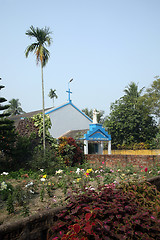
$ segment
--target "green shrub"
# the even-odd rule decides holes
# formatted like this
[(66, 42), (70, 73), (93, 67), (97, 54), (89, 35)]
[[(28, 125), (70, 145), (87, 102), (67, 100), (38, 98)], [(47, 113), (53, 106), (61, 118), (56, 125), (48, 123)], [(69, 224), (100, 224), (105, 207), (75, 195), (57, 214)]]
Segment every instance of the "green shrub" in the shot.
[(14, 189), (12, 185), (9, 183), (7, 183), (4, 181), (0, 183), (0, 199), (4, 201), (7, 200), (9, 195), (13, 193)]
[(34, 171), (38, 170), (39, 169), (45, 169), (45, 170), (47, 174), (53, 174), (55, 173), (57, 169), (61, 168), (62, 165), (61, 162), (60, 158), (57, 155), (55, 149), (50, 148), (46, 148), (45, 152), (45, 156), (44, 153), (44, 149), (39, 147), (35, 149), (33, 156), (29, 163), (29, 167)]

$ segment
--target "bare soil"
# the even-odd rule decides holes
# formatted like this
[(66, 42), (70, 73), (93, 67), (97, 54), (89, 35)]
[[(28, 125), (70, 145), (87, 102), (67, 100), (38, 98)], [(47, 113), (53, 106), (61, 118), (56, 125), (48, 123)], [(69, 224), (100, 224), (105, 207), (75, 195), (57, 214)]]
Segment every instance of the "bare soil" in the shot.
[[(66, 198), (61, 188), (53, 189), (51, 192), (52, 196), (50, 198), (46, 190), (44, 193), (43, 200), (41, 199), (40, 194), (40, 186), (39, 189), (37, 189), (36, 193), (32, 194), (28, 204), (27, 205), (29, 212), (29, 216), (33, 215), (40, 212), (41, 211), (49, 209), (56, 207), (65, 205), (66, 203), (65, 197)], [(23, 206), (19, 206), (17, 202), (15, 200), (14, 205), (14, 213), (10, 214), (8, 213), (7, 208), (7, 202), (0, 199), (0, 225), (8, 223), (14, 222), (23, 218), (27, 216), (27, 215), (24, 214), (24, 211)], [(18, 185), (22, 185), (22, 184), (13, 179), (10, 181), (6, 181), (9, 182), (14, 186), (14, 187)], [(22, 189), (22, 191), (25, 187), (23, 184)]]

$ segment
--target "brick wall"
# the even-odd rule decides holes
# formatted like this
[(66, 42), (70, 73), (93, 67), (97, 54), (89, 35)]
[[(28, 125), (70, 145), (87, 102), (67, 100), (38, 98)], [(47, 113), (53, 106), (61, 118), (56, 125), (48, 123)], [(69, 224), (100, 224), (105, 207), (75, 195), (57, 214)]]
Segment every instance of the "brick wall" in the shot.
[(102, 163), (103, 162), (105, 162), (106, 166), (112, 167), (110, 166), (119, 167), (124, 167), (128, 164), (131, 164), (135, 166), (139, 166), (141, 165), (147, 167), (151, 166), (149, 165), (153, 165), (158, 164), (160, 167), (160, 155), (105, 155), (87, 154), (89, 155), (85, 155), (85, 159), (90, 163), (96, 165), (98, 165)]

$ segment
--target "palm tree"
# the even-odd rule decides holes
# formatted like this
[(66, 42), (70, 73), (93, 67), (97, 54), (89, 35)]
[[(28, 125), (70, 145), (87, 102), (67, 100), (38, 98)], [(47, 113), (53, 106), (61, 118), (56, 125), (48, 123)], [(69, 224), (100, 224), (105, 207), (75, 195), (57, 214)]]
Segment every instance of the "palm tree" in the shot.
[(127, 94), (125, 95), (136, 98), (140, 96), (144, 88), (144, 87), (138, 91), (138, 85), (136, 83), (132, 82), (125, 88), (124, 92)]
[(138, 99), (141, 95), (143, 90), (144, 90), (144, 87), (139, 90), (138, 89), (138, 84), (137, 84), (133, 82), (131, 82), (124, 90), (125, 94), (123, 98), (123, 99), (127, 99), (125, 100), (132, 102), (134, 104), (134, 108), (136, 104)]
[(9, 101), (10, 105), (8, 109), (8, 110), (5, 111), (11, 114), (11, 116), (15, 115), (19, 115), (23, 113), (25, 113), (21, 107), (20, 108), (21, 104), (19, 101), (19, 99), (14, 99), (14, 98)]
[(26, 31), (26, 35), (32, 38), (32, 37), (36, 39), (36, 42), (33, 43), (26, 48), (25, 53), (26, 57), (28, 57), (29, 53), (34, 52), (34, 53), (36, 56), (37, 65), (39, 62), (41, 65), (41, 69), (42, 87), (42, 96), (43, 114), (43, 141), (44, 153), (45, 151), (45, 125), (44, 102), (44, 87), (43, 72), (43, 68), (47, 63), (50, 56), (50, 54), (46, 47), (51, 45), (52, 39), (50, 36), (51, 32), (50, 33), (49, 28), (44, 27), (46, 28), (39, 29), (38, 27), (36, 28), (35, 29), (32, 25), (29, 30)]
[(50, 91), (48, 95), (52, 100), (53, 98), (53, 108), (54, 106), (54, 98), (56, 98), (57, 100), (58, 97), (56, 93), (55, 94), (56, 90), (57, 89), (52, 90), (54, 89), (50, 89)]

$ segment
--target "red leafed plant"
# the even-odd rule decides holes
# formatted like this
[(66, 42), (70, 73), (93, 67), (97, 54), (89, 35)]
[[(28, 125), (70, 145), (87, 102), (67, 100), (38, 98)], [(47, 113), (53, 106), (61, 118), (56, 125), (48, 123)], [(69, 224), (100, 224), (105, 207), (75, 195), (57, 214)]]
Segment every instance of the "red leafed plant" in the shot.
[(48, 233), (48, 240), (58, 239), (65, 240), (103, 240), (118, 239), (135, 240), (139, 239), (146, 240), (160, 240), (160, 213), (157, 212), (160, 206), (160, 193), (153, 187), (147, 183), (144, 184), (138, 183), (136, 188), (134, 184), (126, 186), (122, 186), (118, 189), (113, 186), (101, 186), (97, 191), (82, 189), (82, 194), (70, 196), (70, 201), (67, 207), (57, 215), (57, 220)]
[(64, 163), (68, 166), (73, 166), (77, 163), (82, 163), (83, 157), (83, 152), (80, 147), (79, 147), (74, 139), (70, 137), (62, 137), (60, 138), (59, 139), (59, 146), (58, 151), (60, 156), (64, 159)]

